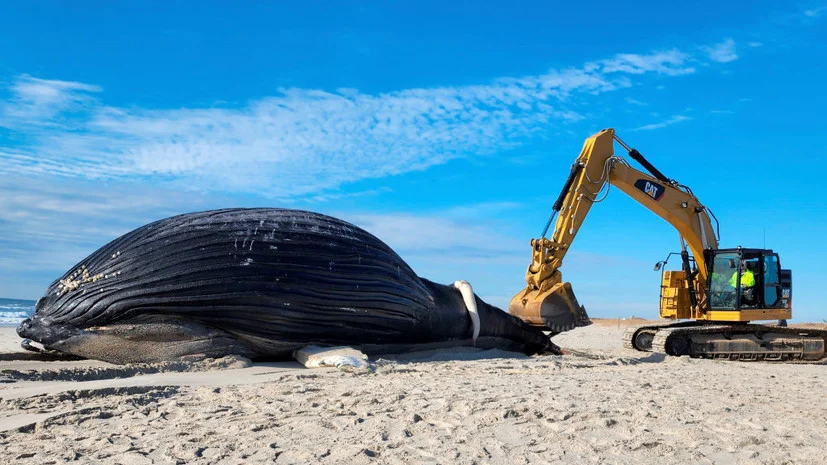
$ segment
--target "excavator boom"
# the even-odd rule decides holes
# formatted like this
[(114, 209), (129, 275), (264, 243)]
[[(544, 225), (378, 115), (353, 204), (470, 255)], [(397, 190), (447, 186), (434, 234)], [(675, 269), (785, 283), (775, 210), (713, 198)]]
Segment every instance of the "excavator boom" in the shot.
[[(587, 139), (580, 154), (573, 165), (562, 190), (552, 208), (552, 216), (540, 238), (531, 240), (532, 260), (526, 273), (526, 288), (512, 299), (509, 306), (509, 312), (536, 326), (543, 326), (555, 332), (565, 331), (589, 323), (585, 310), (576, 299), (569, 283), (563, 281), (560, 269), (564, 258), (593, 204), (599, 201), (598, 196), (611, 185), (615, 186), (674, 226), (680, 234), (682, 243), (688, 248), (685, 259), (688, 273), (693, 273), (689, 269), (689, 251), (693, 255), (699, 270), (705, 270), (703, 259), (704, 249), (717, 248), (717, 236), (705, 207), (698, 200), (689, 189), (666, 177), (646, 160), (637, 150), (631, 149), (616, 136), (614, 129), (605, 129)], [(632, 168), (625, 159), (614, 156), (614, 141), (628, 150), (631, 157), (639, 162), (650, 171), (651, 175)], [(556, 222), (550, 238), (546, 237), (547, 230), (556, 216)], [(701, 271), (701, 282), (705, 277), (705, 271)], [(698, 292), (694, 292), (696, 302)]]

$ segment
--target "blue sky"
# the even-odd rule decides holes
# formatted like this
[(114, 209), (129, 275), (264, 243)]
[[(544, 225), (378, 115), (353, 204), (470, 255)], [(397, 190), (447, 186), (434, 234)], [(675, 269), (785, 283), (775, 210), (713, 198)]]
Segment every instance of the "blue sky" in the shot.
[[(445, 283), (467, 278), (481, 296), (501, 307), (523, 286), (530, 239), (540, 234), (555, 198), (586, 136), (610, 126), (668, 176), (690, 186), (721, 221), (721, 246), (772, 247), (794, 274), (794, 312), (797, 321), (827, 319), (821, 291), (827, 279), (822, 238), (827, 224), (827, 201), (822, 197), (827, 69), (827, 2), (642, 2), (638, 3), (512, 2), (362, 2), (359, 7), (335, 2), (273, 2), (259, 6), (221, 2), (69, 2), (4, 4), (0, 24), (0, 296), (35, 299), (68, 268), (111, 239), (150, 221), (183, 212), (234, 206), (266, 206), (308, 209), (338, 216), (362, 226), (390, 244), (422, 276)], [(593, 209), (564, 264), (562, 272), (592, 316), (657, 316), (659, 276), (651, 266), (679, 247), (675, 231), (617, 190)]]

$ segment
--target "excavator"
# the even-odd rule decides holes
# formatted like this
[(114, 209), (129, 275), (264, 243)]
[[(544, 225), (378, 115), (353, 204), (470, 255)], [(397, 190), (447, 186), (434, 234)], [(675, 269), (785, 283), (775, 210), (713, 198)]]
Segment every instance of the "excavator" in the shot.
[[(617, 188), (673, 226), (679, 232), (681, 249), (655, 265), (655, 271), (661, 271), (659, 316), (672, 321), (630, 328), (624, 336), (624, 346), (631, 349), (680, 356), (748, 361), (773, 361), (799, 363), (820, 363), (827, 360), (827, 331), (785, 327), (792, 314), (792, 271), (781, 267), (778, 254), (769, 249), (749, 248), (718, 248), (720, 225), (711, 210), (702, 204), (689, 187), (665, 176), (635, 149), (630, 148), (610, 128), (598, 132), (586, 140), (552, 209), (552, 214), (539, 239), (531, 239), (532, 257), (526, 275), (527, 287), (510, 300), (509, 312), (530, 324), (557, 333), (591, 323), (584, 308), (576, 299), (570, 283), (563, 281), (560, 269), (563, 261), (593, 204), (603, 201), (610, 187)], [(626, 158), (614, 154), (615, 141), (649, 173), (633, 168)], [(680, 257), (680, 270), (665, 270), (664, 266), (674, 254)], [(550, 238), (546, 235), (556, 216), (556, 222)], [(757, 324), (752, 322), (778, 320), (776, 324)]]

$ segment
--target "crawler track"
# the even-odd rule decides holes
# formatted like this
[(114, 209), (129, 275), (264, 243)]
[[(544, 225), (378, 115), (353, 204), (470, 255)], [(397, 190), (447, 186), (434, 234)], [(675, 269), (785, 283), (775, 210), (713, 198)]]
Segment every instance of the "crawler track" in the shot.
[(651, 351), (674, 356), (687, 355), (694, 358), (724, 359), (729, 360), (821, 364), (827, 362), (827, 331), (821, 330), (803, 329), (747, 324), (740, 325), (698, 325), (678, 327), (670, 326), (659, 328), (652, 340)]
[(623, 336), (623, 346), (627, 349), (642, 351), (652, 351), (652, 340), (658, 331), (665, 328), (676, 328), (700, 326), (705, 323), (694, 321), (682, 322), (660, 323), (642, 326), (631, 327), (626, 330)]

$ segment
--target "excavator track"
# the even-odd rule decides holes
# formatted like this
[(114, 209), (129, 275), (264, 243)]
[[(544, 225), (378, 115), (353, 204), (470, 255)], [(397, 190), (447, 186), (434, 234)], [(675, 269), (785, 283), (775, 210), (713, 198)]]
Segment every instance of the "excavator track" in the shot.
[(702, 324), (682, 327), (668, 326), (659, 328), (652, 340), (651, 352), (675, 356), (687, 355), (694, 358), (702, 358), (744, 361), (759, 361), (812, 364), (822, 364), (827, 362), (827, 330), (802, 329), (749, 324), (727, 325)]
[(623, 347), (632, 350), (644, 351), (648, 352), (652, 351), (652, 343), (653, 339), (659, 330), (666, 328), (683, 327), (690, 327), (703, 325), (703, 322), (692, 321), (687, 322), (671, 323), (663, 323), (632, 327), (625, 330), (623, 337)]

